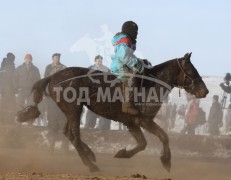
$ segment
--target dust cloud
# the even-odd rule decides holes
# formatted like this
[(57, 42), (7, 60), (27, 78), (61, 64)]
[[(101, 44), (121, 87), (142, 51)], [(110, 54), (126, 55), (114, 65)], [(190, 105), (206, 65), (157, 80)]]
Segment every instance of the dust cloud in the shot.
[[(54, 153), (50, 152), (46, 143), (43, 143), (44, 138), (41, 132), (45, 132), (45, 129), (32, 127), (29, 125), (21, 126), (16, 124), (15, 127), (1, 127), (0, 136), (0, 177), (7, 179), (95, 179), (142, 179), (145, 177), (151, 179), (191, 180), (213, 180), (217, 179), (228, 180), (231, 174), (230, 170), (231, 164), (230, 159), (208, 156), (208, 151), (209, 147), (203, 152), (198, 145), (205, 140), (199, 136), (197, 139), (192, 137), (179, 138), (174, 135), (170, 135), (170, 148), (172, 148), (172, 168), (170, 173), (166, 172), (162, 166), (159, 157), (161, 150), (161, 144), (158, 139), (151, 136), (145, 133), (148, 141), (148, 146), (146, 150), (130, 159), (117, 159), (112, 156), (120, 149), (127, 147), (131, 148), (135, 143), (127, 131), (90, 131), (82, 130), (82, 136), (84, 140), (92, 149), (96, 153), (97, 165), (102, 171), (95, 173), (90, 173), (83, 164), (78, 155), (71, 145), (68, 153), (62, 151), (57, 145)], [(188, 138), (188, 145), (191, 142), (193, 149), (190, 154), (190, 147), (186, 144)], [(176, 147), (181, 148), (185, 144), (187, 148), (182, 148), (182, 152)], [(136, 178), (135, 174), (141, 174), (140, 178)], [(209, 146), (214, 148), (213, 145)]]

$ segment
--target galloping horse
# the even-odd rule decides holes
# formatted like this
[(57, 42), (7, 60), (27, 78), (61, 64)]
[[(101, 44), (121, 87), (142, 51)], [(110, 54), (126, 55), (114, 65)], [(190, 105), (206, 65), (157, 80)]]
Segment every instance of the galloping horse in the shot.
[[(120, 100), (121, 96), (117, 88), (121, 89), (121, 84), (113, 74), (103, 74), (99, 70), (89, 74), (89, 69), (77, 67), (70, 67), (51, 76), (43, 79), (35, 83), (32, 89), (34, 96), (34, 101), (35, 105), (29, 106), (18, 112), (18, 121), (23, 122), (38, 117), (40, 113), (37, 107), (44, 95), (48, 95), (45, 88), (48, 87), (49, 95), (57, 104), (67, 117), (67, 122), (64, 129), (64, 134), (72, 143), (76, 149), (84, 164), (89, 167), (90, 171), (96, 171), (100, 169), (93, 163), (96, 159), (94, 154), (87, 144), (82, 141), (80, 137), (80, 119), (83, 107), (85, 106), (100, 116), (120, 122), (127, 126), (131, 134), (137, 142), (137, 146), (130, 150), (122, 149), (114, 156), (117, 158), (130, 158), (146, 148), (147, 143), (142, 131), (141, 127), (145, 129), (149, 132), (157, 136), (163, 144), (163, 153), (161, 156), (161, 161), (165, 169), (170, 171), (171, 165), (171, 155), (168, 136), (153, 120), (161, 105), (160, 99), (161, 94), (165, 96), (175, 87), (184, 88), (187, 92), (192, 94), (199, 98), (204, 98), (208, 93), (208, 89), (197, 71), (190, 61), (191, 54), (186, 53), (184, 57), (171, 60), (156, 66), (145, 69), (144, 74), (136, 77), (141, 77), (137, 82), (142, 93), (139, 91), (137, 99), (139, 99), (137, 105), (141, 113), (137, 116), (132, 116), (121, 111), (122, 102)], [(146, 95), (142, 96), (143, 92)]]

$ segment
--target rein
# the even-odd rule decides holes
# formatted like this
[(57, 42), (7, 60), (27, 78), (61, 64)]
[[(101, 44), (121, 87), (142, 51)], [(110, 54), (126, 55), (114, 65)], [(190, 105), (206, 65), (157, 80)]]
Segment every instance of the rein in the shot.
[[(180, 78), (182, 72), (183, 74), (183, 82), (179, 81), (179, 83), (180, 85), (173, 84), (168, 82), (166, 82), (167, 84), (173, 87), (178, 87), (179, 89), (179, 97), (181, 96), (180, 91), (180, 89), (186, 88), (190, 88), (194, 89), (195, 85), (195, 82), (202, 79), (200, 76), (194, 79), (186, 73), (181, 63), (179, 58), (176, 59), (176, 60), (179, 67), (181, 71), (177, 77), (176, 82), (177, 80), (176, 84), (177, 83), (179, 78)], [(156, 112), (155, 112), (148, 114), (147, 113), (147, 108), (146, 110), (147, 106), (146, 101), (144, 103), (144, 107), (142, 104), (140, 107), (141, 112), (143, 112), (147, 116), (151, 116), (156, 114)], [(164, 81), (164, 80), (157, 76), (155, 76), (151, 74), (148, 73), (147, 75), (150, 77), (155, 78), (159, 80)], [(142, 75), (142, 77), (141, 81), (139, 85), (140, 87), (138, 88), (142, 88), (143, 87), (144, 75)], [(191, 81), (189, 85), (185, 85), (186, 79), (187, 78)], [(172, 76), (174, 76), (173, 74)]]
[[(193, 79), (187, 74), (186, 74), (178, 58), (177, 57), (177, 61), (180, 68), (184, 75), (183, 78), (183, 82), (182, 86), (176, 85), (175, 86), (179, 88), (179, 98), (181, 96), (180, 89), (187, 88), (192, 88), (193, 89), (195, 85), (194, 85), (197, 80), (201, 80), (201, 77), (195, 78), (197, 79)], [(186, 77), (191, 80), (191, 84), (187, 86), (184, 85)]]
[[(192, 87), (193, 88), (195, 83), (197, 80), (201, 80), (203, 78), (199, 77), (195, 79), (191, 78), (190, 76), (185, 73), (185, 71), (180, 63), (178, 58), (177, 57), (177, 61), (180, 68), (184, 75), (182, 87), (181, 85), (176, 85), (171, 83), (172, 86), (177, 87), (181, 89), (186, 88), (191, 88)], [(187, 85), (184, 85), (186, 77), (191, 80), (191, 84), (186, 86)], [(160, 81), (161, 79), (159, 77), (151, 75), (152, 74), (149, 74), (150, 76), (158, 78)]]
[[(179, 59), (177, 59), (178, 64), (180, 68), (184, 75), (183, 81), (183, 85), (182, 86), (176, 85), (176, 87), (178, 87), (182, 89), (182, 88), (187, 87), (185, 88), (190, 87), (194, 87), (194, 85), (197, 80), (201, 80), (203, 78), (199, 77), (195, 79), (193, 79), (188, 75), (186, 74), (182, 66), (179, 61)], [(187, 86), (184, 85), (186, 77), (191, 80), (191, 84)]]
[[(172, 84), (172, 83), (169, 85), (179, 88), (179, 97), (181, 96), (180, 91), (180, 89), (187, 88), (194, 88), (195, 84), (195, 83), (197, 80), (201, 80), (203, 78), (199, 77), (195, 79), (191, 78), (186, 72), (185, 74), (185, 71), (182, 66), (179, 60), (179, 58), (175, 59), (177, 60), (178, 65), (183, 73), (184, 77), (183, 75), (183, 84), (181, 85)], [(186, 77), (191, 80), (191, 81), (190, 85), (187, 85), (186, 87), (185, 83)], [(158, 79), (161, 80), (159, 77), (155, 76), (151, 75), (153, 74), (147, 74), (150, 76)], [(179, 77), (178, 75), (177, 79)]]

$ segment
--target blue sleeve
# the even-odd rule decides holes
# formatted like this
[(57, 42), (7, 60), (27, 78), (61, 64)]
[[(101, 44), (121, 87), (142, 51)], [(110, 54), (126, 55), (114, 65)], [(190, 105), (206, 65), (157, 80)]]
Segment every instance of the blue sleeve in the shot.
[(125, 65), (125, 64), (131, 69), (134, 71), (141, 73), (142, 73), (144, 69), (143, 64), (143, 62), (138, 58), (134, 55), (134, 50), (128, 47), (125, 43), (120, 43), (122, 44), (117, 45), (116, 50), (116, 55), (119, 60)]

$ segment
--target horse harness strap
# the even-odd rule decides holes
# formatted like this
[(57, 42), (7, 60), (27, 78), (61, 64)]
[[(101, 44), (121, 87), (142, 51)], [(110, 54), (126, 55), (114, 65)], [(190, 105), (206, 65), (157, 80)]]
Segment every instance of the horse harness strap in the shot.
[[(143, 73), (140, 85), (140, 90), (141, 90), (143, 86), (144, 75)], [(143, 106), (140, 107), (142, 108), (140, 108), (142, 112), (146, 113), (146, 100), (145, 103), (145, 108), (143, 112)], [(141, 99), (141, 98), (142, 97), (138, 98)], [(142, 100), (139, 101), (142, 102)]]
[[(194, 83), (198, 80), (201, 80), (201, 77), (195, 78), (197, 79), (193, 79), (188, 75), (186, 74), (182, 66), (179, 61), (179, 59), (177, 59), (178, 64), (180, 68), (184, 75), (183, 78), (183, 82), (182, 86), (177, 85), (176, 87), (180, 88), (181, 89), (185, 87), (194, 87)], [(191, 80), (191, 84), (187, 86), (184, 85), (186, 77), (190, 79)]]

